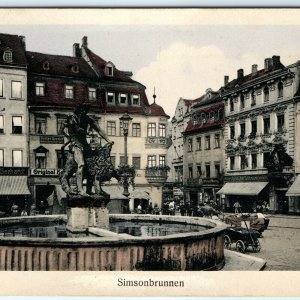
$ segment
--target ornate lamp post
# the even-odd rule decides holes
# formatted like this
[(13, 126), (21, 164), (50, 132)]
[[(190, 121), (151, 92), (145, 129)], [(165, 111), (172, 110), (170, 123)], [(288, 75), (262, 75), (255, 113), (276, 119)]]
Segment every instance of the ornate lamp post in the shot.
[[(124, 141), (124, 146), (125, 164), (125, 170), (128, 168), (129, 170), (128, 161), (127, 146), (128, 128), (130, 121), (131, 123), (132, 118), (126, 113), (121, 117), (119, 118), (122, 123), (123, 127)], [(123, 178), (123, 184), (124, 190), (123, 195), (127, 197), (128, 197), (130, 193), (129, 194), (128, 187), (129, 187), (128, 178), (133, 175), (131, 174), (130, 173), (125, 171), (122, 175), (121, 175)]]

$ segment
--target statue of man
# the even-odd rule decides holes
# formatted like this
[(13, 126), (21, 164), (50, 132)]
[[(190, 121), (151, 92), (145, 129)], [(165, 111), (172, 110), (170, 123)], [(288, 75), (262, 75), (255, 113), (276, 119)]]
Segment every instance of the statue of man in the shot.
[(65, 127), (69, 131), (66, 133), (64, 129), (65, 136), (68, 137), (71, 144), (72, 151), (74, 152), (74, 159), (78, 166), (76, 174), (76, 181), (78, 190), (78, 194), (85, 196), (89, 195), (83, 190), (83, 170), (85, 163), (85, 157), (86, 153), (91, 149), (87, 141), (88, 131), (95, 130), (99, 135), (102, 138), (107, 142), (111, 142), (104, 131), (102, 130), (94, 120), (87, 115), (89, 108), (86, 104), (81, 104), (75, 109), (74, 114), (67, 118)]

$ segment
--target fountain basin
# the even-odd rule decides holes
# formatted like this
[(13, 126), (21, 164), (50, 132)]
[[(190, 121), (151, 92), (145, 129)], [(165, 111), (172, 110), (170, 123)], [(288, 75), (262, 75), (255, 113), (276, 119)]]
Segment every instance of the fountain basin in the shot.
[[(133, 236), (126, 233), (117, 233), (93, 227), (89, 228), (88, 236), (64, 237), (60, 238), (26, 237), (0, 236), (0, 270), (18, 270), (22, 271), (31, 270), (45, 271), (50, 270), (56, 271), (65, 270), (73, 271), (78, 270), (98, 271), (107, 270), (171, 270), (175, 271), (184, 270), (220, 270), (224, 265), (224, 232), (225, 226), (219, 222), (204, 218), (169, 216), (143, 215), (120, 215), (109, 215), (110, 223), (123, 222), (131, 222), (165, 224), (179, 224), (191, 226), (194, 231), (176, 233), (160, 236)], [(0, 228), (14, 226), (20, 228), (31, 226), (62, 224), (66, 223), (66, 216), (42, 216), (7, 218), (0, 219)], [(200, 231), (194, 230), (198, 225)]]

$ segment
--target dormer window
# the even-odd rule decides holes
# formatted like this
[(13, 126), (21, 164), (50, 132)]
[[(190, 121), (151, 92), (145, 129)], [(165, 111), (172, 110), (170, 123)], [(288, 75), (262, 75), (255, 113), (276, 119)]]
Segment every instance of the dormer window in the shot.
[(79, 71), (79, 66), (77, 64), (73, 64), (75, 65), (72, 65), (72, 70), (74, 73), (78, 73)]
[(96, 88), (89, 87), (88, 90), (89, 96), (89, 100), (96, 100)]
[(45, 94), (45, 83), (40, 82), (36, 82), (35, 86), (36, 94), (36, 95), (40, 96), (44, 96)]
[(138, 95), (132, 95), (132, 105), (140, 105), (140, 96)]
[(111, 104), (110, 105), (115, 103), (115, 93), (111, 92), (107, 92), (106, 97), (107, 95), (107, 104)]
[(119, 96), (119, 101), (121, 105), (126, 105), (127, 103), (127, 94), (123, 94), (122, 92)]
[(65, 85), (65, 98), (69, 99), (73, 99), (74, 95), (74, 87), (71, 85)]
[(48, 61), (44, 61), (42, 66), (44, 70), (49, 70), (50, 69), (50, 65)]
[(4, 50), (3, 57), (4, 62), (12, 62), (13, 60), (12, 51), (10, 50), (6, 50), (5, 52)]
[(114, 71), (114, 67), (113, 63), (109, 62), (108, 62), (105, 67), (105, 74), (108, 76), (113, 76), (114, 74), (113, 75)]

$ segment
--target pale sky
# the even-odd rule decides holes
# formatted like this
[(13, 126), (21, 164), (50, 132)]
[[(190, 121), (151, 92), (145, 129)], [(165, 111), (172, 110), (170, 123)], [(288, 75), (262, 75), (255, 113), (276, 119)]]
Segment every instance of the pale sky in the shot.
[(224, 75), (229, 75), (231, 80), (236, 78), (237, 69), (244, 68), (245, 75), (250, 72), (252, 64), (258, 64), (258, 69), (263, 68), (264, 59), (273, 55), (279, 55), (283, 64), (287, 65), (300, 60), (300, 26), (286, 25), (278, 26), (270, 25), (266, 26), (200, 25), (115, 25), (111, 26), (87, 25), (0, 25), (0, 32), (26, 36), (27, 50), (62, 55), (72, 55), (72, 43), (81, 43), (81, 39), (84, 35), (88, 36), (89, 48), (104, 59), (113, 62), (119, 70), (133, 71), (133, 78), (145, 85), (149, 102), (152, 103), (153, 88), (155, 87), (157, 97), (156, 102), (164, 108), (167, 114), (173, 117), (178, 98), (194, 99), (202, 95), (207, 88), (216, 89), (223, 85)]

